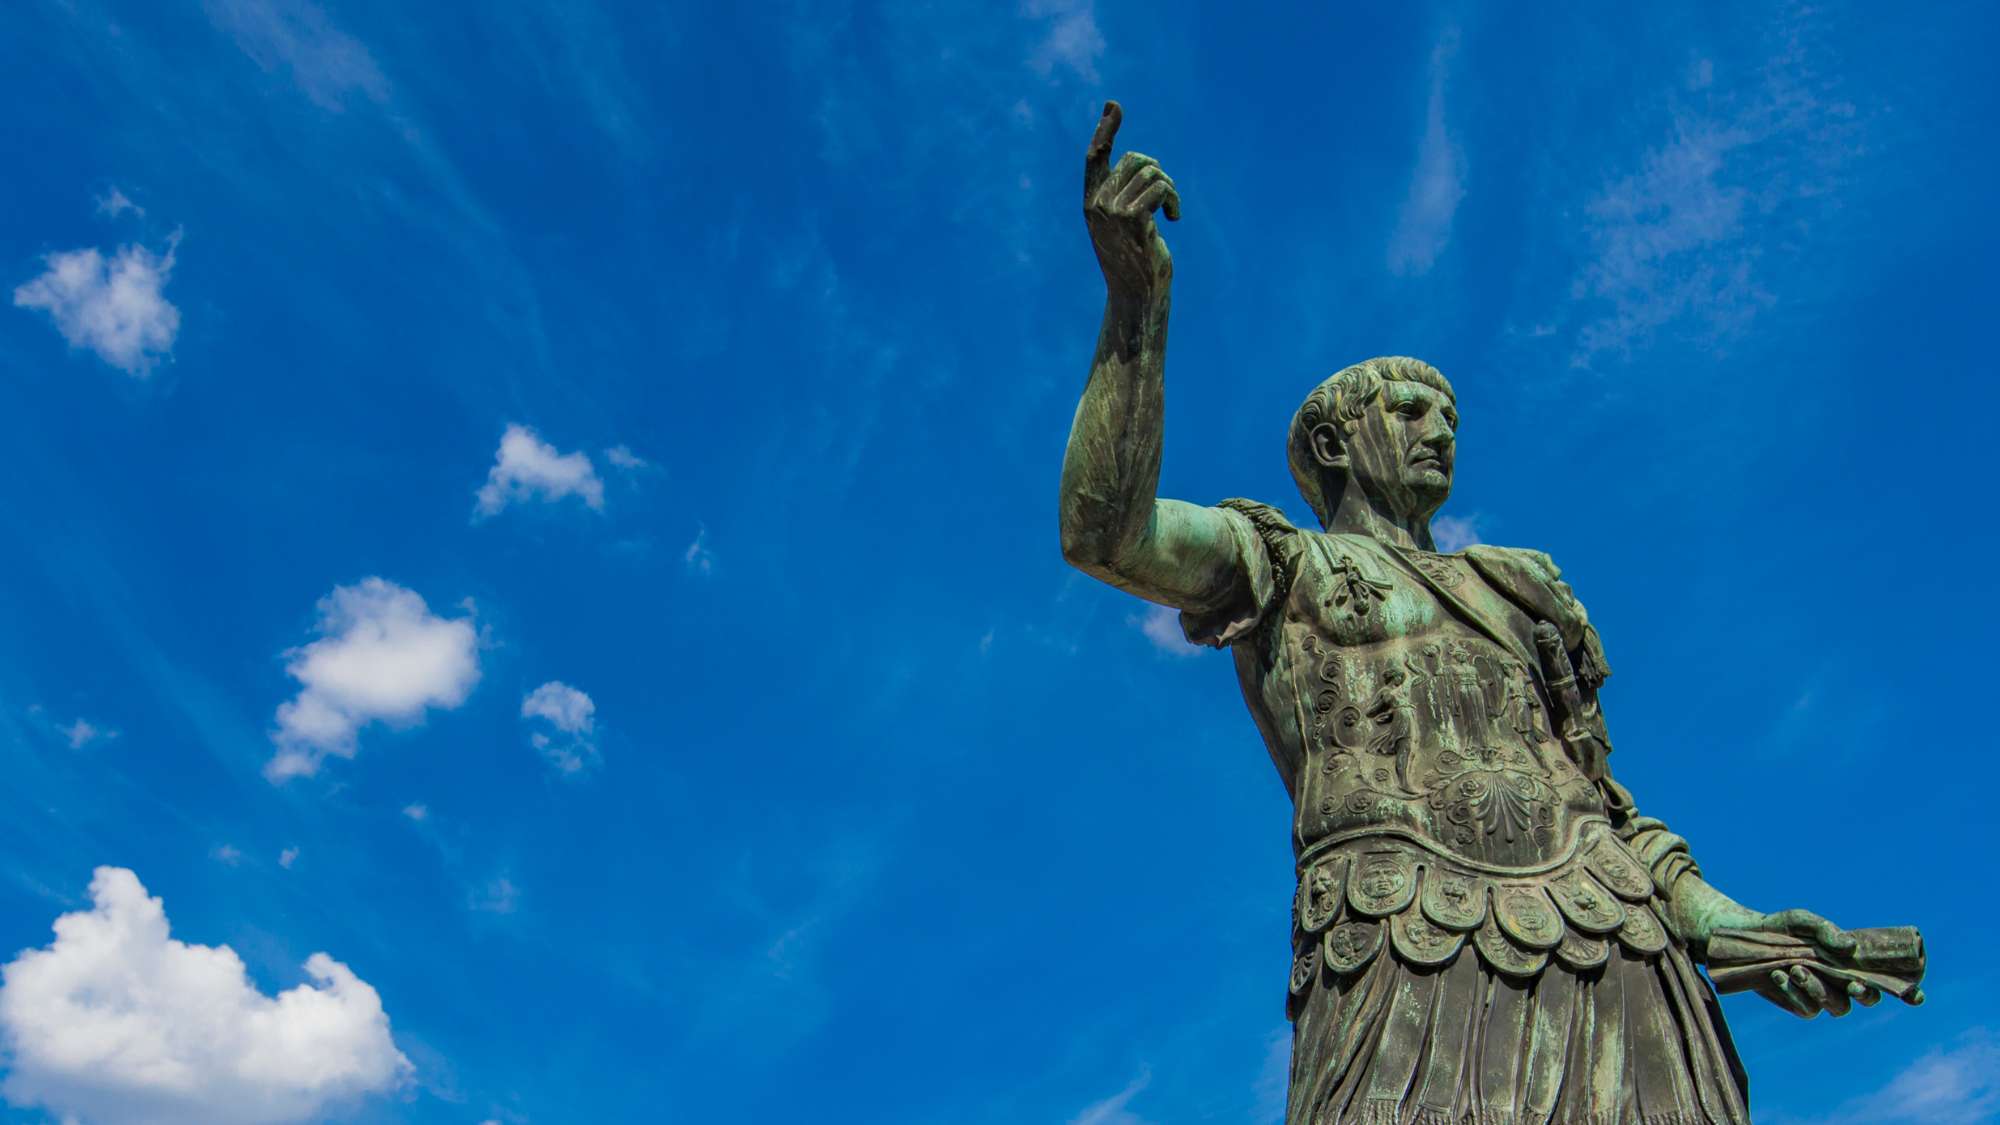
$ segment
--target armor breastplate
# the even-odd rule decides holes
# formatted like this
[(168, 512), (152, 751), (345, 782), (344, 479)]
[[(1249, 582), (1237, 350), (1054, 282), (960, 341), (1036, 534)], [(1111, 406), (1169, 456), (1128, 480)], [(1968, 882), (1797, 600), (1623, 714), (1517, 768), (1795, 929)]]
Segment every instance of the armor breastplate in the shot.
[(1449, 590), (1454, 602), (1477, 605), (1481, 618), (1526, 617), (1495, 594), (1462, 558), (1411, 554), (1405, 567), (1381, 548), (1349, 537), (1314, 534), (1277, 631), (1295, 687), (1303, 754), (1297, 779), (1295, 831), (1302, 864), (1350, 841), (1394, 836), (1450, 860), (1456, 869), (1505, 877), (1551, 872), (1576, 855), (1587, 828), (1606, 820), (1602, 794), (1568, 759), (1552, 728), (1540, 669), (1501, 641), (1509, 631), (1476, 626), (1433, 593), (1433, 585)]

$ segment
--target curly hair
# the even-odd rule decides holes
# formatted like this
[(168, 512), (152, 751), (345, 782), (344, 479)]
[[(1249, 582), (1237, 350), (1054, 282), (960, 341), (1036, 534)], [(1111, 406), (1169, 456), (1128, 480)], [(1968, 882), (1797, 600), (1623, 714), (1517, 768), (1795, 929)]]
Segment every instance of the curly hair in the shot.
[(1455, 402), (1455, 391), (1439, 370), (1420, 360), (1402, 356), (1376, 357), (1344, 368), (1318, 385), (1307, 397), (1291, 421), (1287, 448), (1289, 465), (1298, 490), (1324, 527), (1329, 527), (1345, 483), (1343, 471), (1322, 465), (1314, 455), (1310, 432), (1322, 422), (1351, 423), (1361, 418), (1364, 408), (1379, 396), (1385, 382), (1410, 382), (1430, 387)]

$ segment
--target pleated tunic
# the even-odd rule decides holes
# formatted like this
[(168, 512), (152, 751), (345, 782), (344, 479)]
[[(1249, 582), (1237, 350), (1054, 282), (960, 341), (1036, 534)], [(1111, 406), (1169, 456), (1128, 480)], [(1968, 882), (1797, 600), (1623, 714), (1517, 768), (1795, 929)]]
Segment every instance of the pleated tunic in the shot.
[[(1610, 670), (1587, 615), (1546, 554), (1485, 546), (1452, 555), (1413, 551), (1361, 536), (1296, 529), (1265, 504), (1223, 502), (1248, 578), (1227, 602), (1182, 615), (1190, 640), (1232, 648), (1246, 701), (1292, 799), (1299, 877), (1287, 1011), (1294, 1024), (1287, 1125), (1685, 1125), (1748, 1122), (1745, 1079), (1710, 987), (1665, 921), (1673, 882), (1695, 870), (1683, 840), (1637, 810), (1600, 761), (1576, 761), (1575, 724), (1580, 719), (1609, 750), (1595, 694)], [(1560, 636), (1558, 668), (1535, 642), (1538, 624)]]

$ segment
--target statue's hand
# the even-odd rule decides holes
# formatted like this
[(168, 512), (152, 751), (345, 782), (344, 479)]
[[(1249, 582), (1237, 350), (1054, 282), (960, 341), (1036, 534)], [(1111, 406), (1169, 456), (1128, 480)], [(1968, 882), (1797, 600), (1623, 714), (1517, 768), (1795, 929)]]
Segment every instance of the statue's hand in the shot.
[[(1845, 980), (1799, 963), (1788, 970), (1772, 969), (1767, 982), (1756, 989), (1761, 996), (1807, 1020), (1824, 1011), (1836, 1017), (1846, 1014), (1854, 1002), (1869, 1007), (1881, 1000), (1881, 991), (1857, 981)], [(1826, 918), (1801, 908), (1757, 915), (1736, 923), (1735, 928), (1787, 935), (1808, 941), (1824, 954), (1827, 961), (1837, 963), (1855, 952), (1856, 940)]]
[(1084, 186), (1085, 216), (1096, 254), (1109, 291), (1116, 296), (1143, 297), (1163, 292), (1172, 274), (1171, 256), (1152, 216), (1160, 209), (1171, 222), (1179, 220), (1180, 202), (1173, 183), (1155, 159), (1128, 151), (1113, 168), (1109, 157), (1123, 115), (1118, 102), (1107, 102), (1086, 154)]

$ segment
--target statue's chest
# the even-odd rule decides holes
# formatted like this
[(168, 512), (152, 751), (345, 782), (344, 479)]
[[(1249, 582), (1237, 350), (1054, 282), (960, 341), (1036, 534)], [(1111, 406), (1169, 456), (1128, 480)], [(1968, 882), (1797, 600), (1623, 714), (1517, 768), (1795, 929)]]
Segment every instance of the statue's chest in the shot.
[(1282, 632), (1284, 694), (1296, 702), (1302, 755), (1295, 793), (1300, 841), (1382, 832), (1407, 836), (1476, 863), (1506, 867), (1533, 866), (1571, 837), (1572, 817), (1597, 807), (1594, 789), (1566, 761), (1552, 733), (1539, 668), (1526, 664), (1517, 638), (1528, 630), (1527, 616), (1491, 588), (1464, 559), (1412, 554), (1400, 559), (1327, 535), (1312, 542), (1295, 578)]
[(1414, 638), (1440, 631), (1459, 631), (1464, 625), (1439, 599), (1431, 584), (1493, 616), (1511, 612), (1471, 570), (1471, 564), (1460, 557), (1411, 553), (1409, 565), (1422, 571), (1427, 584), (1373, 550), (1331, 535), (1309, 537), (1291, 593), (1288, 618), (1337, 647), (1363, 646), (1391, 640)]

